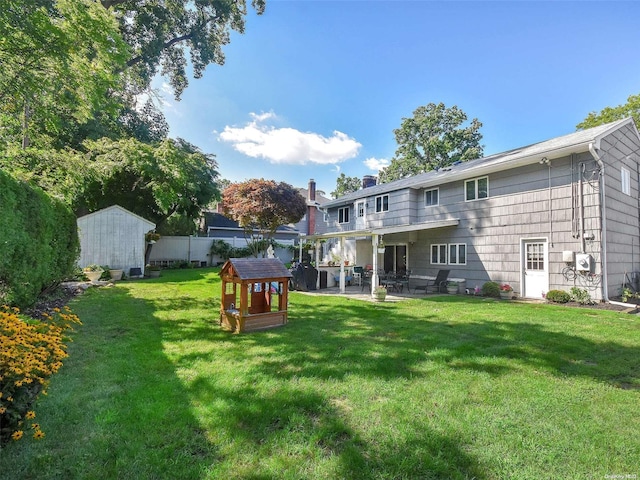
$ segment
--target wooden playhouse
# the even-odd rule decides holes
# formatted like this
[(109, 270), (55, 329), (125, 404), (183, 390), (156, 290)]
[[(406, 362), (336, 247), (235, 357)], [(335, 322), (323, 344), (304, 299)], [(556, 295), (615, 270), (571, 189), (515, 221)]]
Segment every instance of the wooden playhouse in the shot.
[(285, 325), (287, 321), (288, 287), (292, 275), (280, 260), (276, 258), (231, 258), (223, 266), (220, 273), (222, 281), (222, 288), (220, 316), (220, 324), (223, 329), (236, 333), (267, 329)]

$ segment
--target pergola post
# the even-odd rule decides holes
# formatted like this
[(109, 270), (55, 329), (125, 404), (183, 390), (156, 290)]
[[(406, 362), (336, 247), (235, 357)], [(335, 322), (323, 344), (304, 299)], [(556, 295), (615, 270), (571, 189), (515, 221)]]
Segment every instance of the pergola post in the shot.
[(372, 237), (373, 261), (372, 266), (373, 270), (371, 280), (371, 295), (374, 296), (375, 289), (378, 285), (378, 254), (379, 234), (373, 234)]
[(339, 279), (340, 293), (345, 293), (345, 284), (346, 284), (345, 280), (344, 257), (344, 247), (345, 239), (342, 235), (340, 238), (340, 270)]

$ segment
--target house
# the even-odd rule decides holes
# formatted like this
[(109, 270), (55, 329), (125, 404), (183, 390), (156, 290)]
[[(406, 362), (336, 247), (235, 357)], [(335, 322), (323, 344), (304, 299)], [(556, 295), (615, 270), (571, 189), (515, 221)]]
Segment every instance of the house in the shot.
[(146, 243), (145, 234), (157, 226), (153, 223), (117, 205), (114, 205), (78, 218), (77, 221), (81, 250), (79, 262), (79, 267), (84, 267), (90, 264), (96, 264), (114, 269), (121, 269), (128, 273), (134, 268), (144, 272)]
[[(324, 213), (321, 208), (329, 199), (325, 197), (321, 191), (316, 190), (316, 182), (310, 178), (307, 189), (297, 188), (298, 192), (305, 198), (307, 207), (306, 212), (302, 219), (295, 224), (285, 225), (278, 227), (273, 238), (280, 245), (292, 246), (299, 243), (300, 234), (311, 235), (324, 232), (328, 229)], [(200, 229), (206, 236), (225, 241), (235, 247), (243, 247), (247, 245), (243, 228), (235, 221), (221, 214), (221, 204), (218, 204), (218, 212), (206, 212), (201, 221)], [(287, 261), (291, 260), (293, 253), (280, 248), (276, 248), (276, 256)]]
[[(387, 271), (410, 270), (412, 279), (433, 278), (440, 269), (450, 269), (450, 278), (464, 281), (471, 290), (489, 280), (510, 284), (523, 298), (541, 298), (551, 289), (569, 290), (574, 286), (587, 290), (593, 299), (605, 300), (618, 295), (623, 284), (638, 278), (640, 267), (640, 239), (638, 181), (640, 166), (640, 136), (633, 120), (629, 118), (531, 145), (388, 183), (371, 186), (325, 203), (329, 225), (326, 234), (306, 236), (307, 241), (319, 241), (330, 237), (355, 241), (357, 265), (371, 264)], [(377, 253), (377, 245), (384, 242), (384, 253)]]

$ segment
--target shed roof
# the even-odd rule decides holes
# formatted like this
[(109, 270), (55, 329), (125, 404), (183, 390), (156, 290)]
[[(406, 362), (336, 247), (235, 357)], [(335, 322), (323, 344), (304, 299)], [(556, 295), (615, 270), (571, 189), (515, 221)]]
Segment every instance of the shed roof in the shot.
[(80, 217), (78, 217), (78, 221), (83, 221), (87, 220), (92, 217), (105, 215), (114, 212), (120, 212), (131, 217), (136, 219), (143, 223), (148, 224), (150, 229), (156, 229), (156, 224), (116, 204), (111, 206), (88, 214)]
[(223, 266), (220, 272), (221, 277), (224, 273), (229, 273), (243, 280), (264, 280), (284, 278), (291, 278), (292, 274), (278, 258), (230, 258)]

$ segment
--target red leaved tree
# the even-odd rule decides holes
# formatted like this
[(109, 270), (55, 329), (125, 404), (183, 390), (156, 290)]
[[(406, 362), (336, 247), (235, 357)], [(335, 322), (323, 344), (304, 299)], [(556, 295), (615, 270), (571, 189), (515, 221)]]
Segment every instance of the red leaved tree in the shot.
[(252, 179), (244, 182), (231, 184), (223, 192), (223, 211), (224, 215), (236, 221), (243, 229), (248, 246), (256, 258), (261, 252), (264, 257), (278, 227), (300, 221), (306, 212), (306, 200), (295, 188), (284, 182), (277, 183), (272, 180)]

